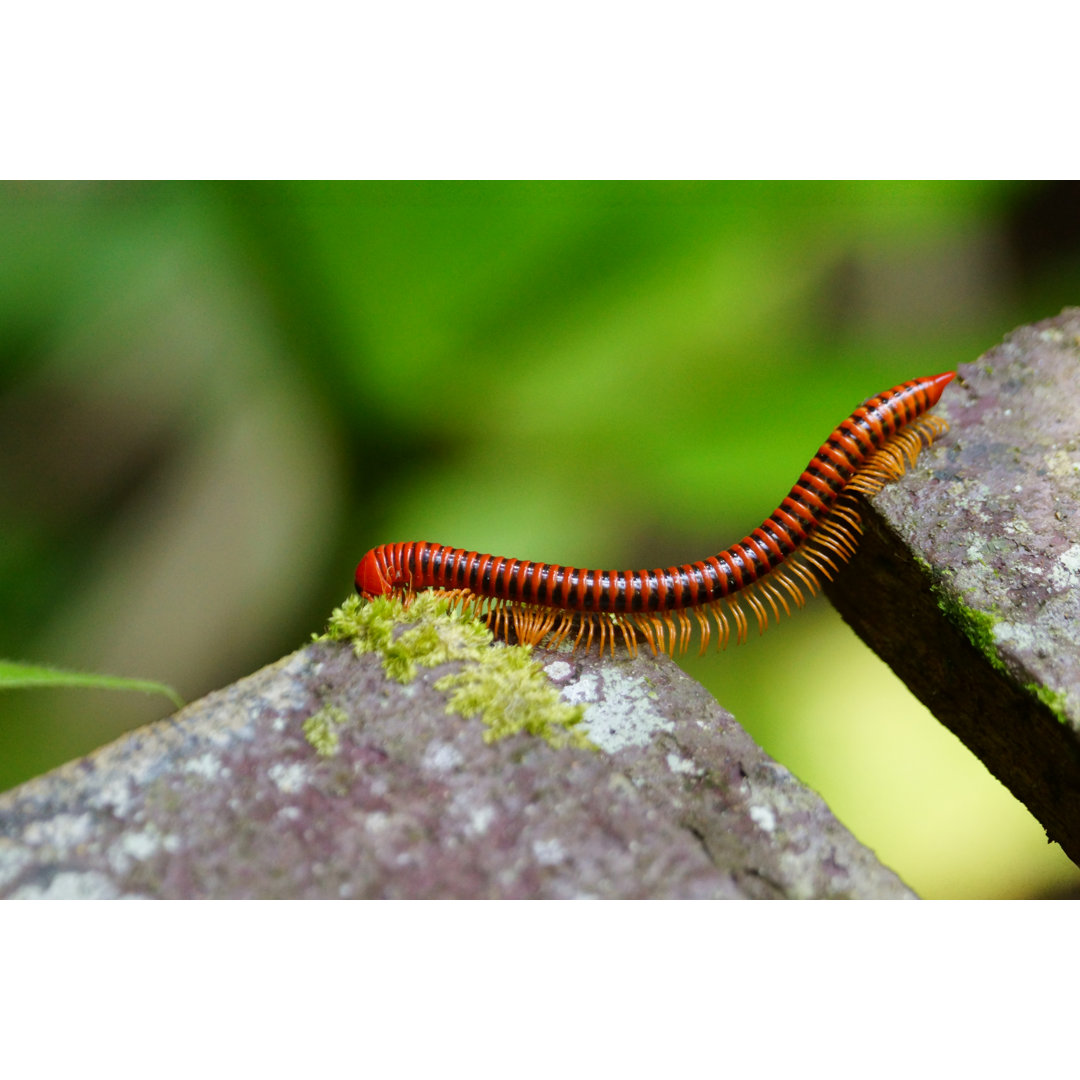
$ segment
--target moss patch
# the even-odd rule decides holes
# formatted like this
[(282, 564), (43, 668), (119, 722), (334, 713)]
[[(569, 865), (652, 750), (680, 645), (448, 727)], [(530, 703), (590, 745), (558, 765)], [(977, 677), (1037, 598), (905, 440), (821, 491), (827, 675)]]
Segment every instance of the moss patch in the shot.
[(357, 655), (376, 653), (382, 656), (384, 670), (388, 676), (403, 684), (413, 681), (420, 667), (433, 667), (451, 660), (475, 658), (492, 642), (492, 634), (481, 622), (450, 608), (449, 602), (428, 591), (417, 595), (407, 607), (396, 597), (381, 597), (371, 601), (352, 596), (332, 613), (327, 630), (320, 640), (351, 642)]
[(970, 608), (962, 602), (947, 595), (943, 588), (934, 586), (933, 591), (937, 599), (938, 607), (964, 634), (975, 648), (982, 653), (994, 668), (1003, 672), (1007, 670), (997, 653), (994, 628), (998, 620), (992, 615)]
[(1059, 723), (1072, 727), (1072, 722), (1066, 710), (1066, 696), (1063, 692), (1055, 691), (1045, 685), (1030, 683), (1025, 685), (1025, 689), (1034, 696), (1051, 711)]
[(306, 739), (319, 755), (326, 757), (334, 756), (339, 749), (340, 741), (336, 727), (345, 722), (347, 715), (341, 708), (331, 705), (326, 705), (304, 721), (303, 732)]
[[(367, 601), (352, 596), (332, 613), (326, 633), (315, 639), (351, 643), (356, 654), (378, 653), (387, 676), (403, 684), (413, 681), (421, 667), (434, 667), (453, 660), (464, 662), (461, 670), (439, 678), (434, 688), (451, 693), (446, 711), (466, 718), (478, 715), (485, 727), (484, 738), (489, 743), (520, 732), (540, 737), (556, 747), (594, 748), (581, 726), (585, 707), (564, 704), (527, 646), (494, 645), (490, 630), (479, 620), (452, 608), (447, 600), (427, 591), (415, 596), (406, 607), (397, 597), (382, 597)], [(310, 725), (325, 709), (305, 722), (305, 736)], [(323, 726), (313, 725), (312, 731), (322, 738)]]
[(584, 717), (584, 707), (565, 704), (548, 681), (539, 663), (532, 659), (527, 648), (500, 646), (490, 648), (474, 663), (468, 663), (460, 671), (440, 678), (435, 684), (436, 689), (452, 691), (446, 711), (466, 717), (478, 715), (487, 728), (483, 736), (485, 741), (492, 742), (520, 732), (541, 737), (554, 746), (573, 746), (587, 749), (593, 746), (580, 726)]
[[(939, 608), (965, 635), (975, 648), (981, 652), (996, 670), (1007, 673), (1008, 669), (998, 656), (994, 628), (998, 621), (993, 615), (973, 609), (959, 601), (949, 597), (941, 587), (933, 587)], [(1050, 710), (1059, 722), (1072, 725), (1066, 709), (1066, 695), (1047, 686), (1032, 682), (1024, 684), (1024, 689)]]

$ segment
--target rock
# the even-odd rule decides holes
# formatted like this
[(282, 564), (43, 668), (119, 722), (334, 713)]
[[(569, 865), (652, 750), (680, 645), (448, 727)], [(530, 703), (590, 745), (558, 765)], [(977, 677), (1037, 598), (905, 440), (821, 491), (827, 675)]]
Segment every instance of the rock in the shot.
[(912, 897), (912, 893), (836, 820), (820, 798), (762, 752), (707, 692), (665, 657), (599, 659), (538, 650), (534, 654), (565, 701), (584, 704), (592, 750), (523, 733), (495, 740), (480, 719), (447, 714), (448, 692), (434, 684), (470, 660), (422, 669), (405, 685), (387, 677), (379, 654), (356, 655), (348, 644), (323, 641), (310, 646), (97, 752), (0, 796), (0, 897), (312, 898), (563, 897)]
[(1056, 318), (1018, 329), (974, 363), (962, 365), (936, 410), (951, 423), (951, 432), (922, 457), (916, 471), (874, 497), (863, 513), (866, 532), (852, 565), (825, 590), (844, 617), (925, 703), (1031, 811), (1074, 861), (1080, 862), (1080, 309), (1068, 309)]

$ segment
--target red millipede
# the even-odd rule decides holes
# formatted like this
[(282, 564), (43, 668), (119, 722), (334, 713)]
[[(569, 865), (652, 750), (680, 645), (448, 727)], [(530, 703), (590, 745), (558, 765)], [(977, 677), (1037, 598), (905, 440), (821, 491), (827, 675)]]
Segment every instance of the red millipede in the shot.
[(806, 603), (803, 586), (811, 595), (853, 554), (861, 527), (854, 496), (873, 494), (913, 466), (920, 452), (949, 430), (943, 418), (927, 415), (956, 373), (950, 372), (904, 382), (867, 400), (831, 433), (778, 508), (755, 530), (738, 542), (703, 561), (653, 570), (601, 571), (488, 555), (426, 542), (389, 543), (370, 550), (356, 567), (356, 590), (367, 599), (396, 592), (407, 599), (415, 590), (434, 589), (484, 618), (497, 636), (523, 643), (558, 645), (577, 627), (572, 647), (589, 649), (597, 639), (601, 655), (621, 638), (634, 655), (640, 635), (654, 652), (685, 652), (692, 634), (691, 612), (700, 628), (702, 654), (710, 641), (713, 621), (718, 631), (718, 648), (725, 648), (733, 633), (739, 643), (746, 640), (749, 624), (744, 602), (763, 633), (771, 618)]

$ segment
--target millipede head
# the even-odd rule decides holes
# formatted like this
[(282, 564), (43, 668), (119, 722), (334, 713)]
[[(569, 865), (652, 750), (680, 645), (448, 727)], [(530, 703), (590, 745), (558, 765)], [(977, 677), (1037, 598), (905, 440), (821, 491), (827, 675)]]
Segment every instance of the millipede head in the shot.
[(358, 593), (366, 599), (370, 599), (388, 594), (392, 588), (391, 584), (377, 556), (377, 549), (372, 549), (363, 558), (357, 567), (355, 577), (355, 586)]

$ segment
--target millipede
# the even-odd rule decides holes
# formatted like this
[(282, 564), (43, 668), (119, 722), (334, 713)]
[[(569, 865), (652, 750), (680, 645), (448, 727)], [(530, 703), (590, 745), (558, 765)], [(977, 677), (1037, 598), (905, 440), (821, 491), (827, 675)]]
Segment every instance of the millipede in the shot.
[(427, 542), (386, 543), (368, 551), (356, 568), (356, 591), (366, 599), (396, 593), (407, 601), (418, 590), (432, 589), (485, 620), (496, 636), (521, 643), (554, 647), (570, 638), (574, 650), (598, 645), (601, 656), (621, 641), (632, 655), (643, 638), (653, 652), (685, 653), (698, 624), (703, 654), (716, 630), (718, 649), (747, 639), (752, 619), (761, 634), (772, 621), (800, 606), (853, 555), (862, 528), (855, 497), (872, 495), (913, 467), (920, 453), (948, 431), (947, 421), (928, 413), (955, 375), (954, 371), (904, 382), (865, 401), (831, 433), (776, 510), (748, 536), (703, 561), (650, 570), (594, 570), (483, 554)]

